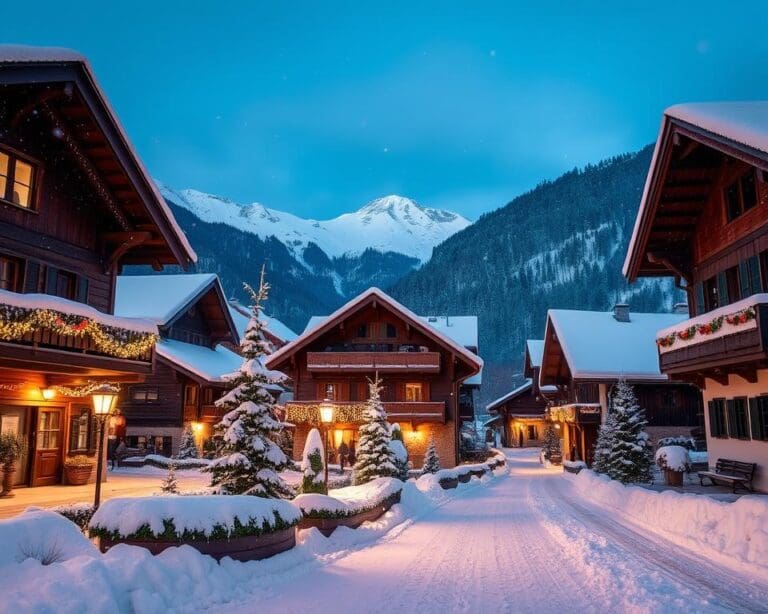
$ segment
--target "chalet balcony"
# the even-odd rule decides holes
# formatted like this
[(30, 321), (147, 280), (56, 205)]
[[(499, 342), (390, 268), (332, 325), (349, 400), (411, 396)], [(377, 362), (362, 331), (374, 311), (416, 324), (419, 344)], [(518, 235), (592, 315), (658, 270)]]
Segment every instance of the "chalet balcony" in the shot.
[[(390, 422), (439, 423), (446, 423), (446, 412), (445, 401), (427, 401), (425, 402), (383, 402), (384, 407)], [(286, 403), (286, 421), (295, 424), (317, 424), (319, 420), (319, 400), (311, 401), (293, 401)], [(365, 406), (365, 401), (335, 401), (335, 423), (359, 424), (363, 422), (362, 417)]]
[(675, 326), (658, 332), (656, 342), (658, 347), (661, 372), (671, 375), (693, 375), (718, 378), (723, 377), (729, 373), (746, 374), (754, 370), (758, 363), (768, 358), (768, 294), (759, 294), (685, 321)]
[(377, 371), (386, 373), (403, 372), (436, 373), (440, 372), (440, 354), (436, 352), (423, 352), (389, 351), (380, 352), (370, 351), (330, 351), (328, 352), (311, 352), (307, 354), (307, 367), (310, 372), (322, 372)]

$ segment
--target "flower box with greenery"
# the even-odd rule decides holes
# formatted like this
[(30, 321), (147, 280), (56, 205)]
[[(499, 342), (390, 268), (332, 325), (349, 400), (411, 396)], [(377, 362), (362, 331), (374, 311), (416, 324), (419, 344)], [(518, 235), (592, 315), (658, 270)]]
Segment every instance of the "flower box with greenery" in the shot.
[(64, 472), (66, 484), (71, 485), (82, 485), (87, 484), (92, 474), (94, 465), (94, 459), (84, 455), (74, 455), (66, 458), (64, 462)]
[(655, 453), (655, 461), (658, 467), (664, 471), (666, 484), (670, 486), (682, 487), (684, 474), (685, 472), (690, 470), (690, 460), (688, 450), (686, 447), (678, 445), (661, 446)]
[(9, 497), (13, 496), (13, 488), (18, 461), (24, 456), (27, 448), (27, 441), (23, 436), (10, 433), (4, 433), (0, 435), (0, 468), (3, 472), (1, 497)]

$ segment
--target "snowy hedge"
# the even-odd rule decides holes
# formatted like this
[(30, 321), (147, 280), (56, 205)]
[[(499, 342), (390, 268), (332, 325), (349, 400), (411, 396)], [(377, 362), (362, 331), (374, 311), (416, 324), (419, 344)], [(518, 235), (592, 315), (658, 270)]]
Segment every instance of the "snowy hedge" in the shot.
[(297, 524), (301, 518), (301, 510), (289, 501), (251, 496), (163, 496), (128, 498), (116, 498), (105, 501), (94, 515), (89, 526), (91, 535), (111, 539), (150, 539), (166, 541), (216, 540), (264, 534), (291, 527)]
[(719, 501), (706, 496), (668, 491), (658, 492), (639, 487), (627, 486), (589, 470), (584, 470), (571, 478), (576, 488), (586, 499), (615, 510), (651, 531), (659, 532), (694, 550), (707, 552), (713, 556), (724, 555), (742, 562), (758, 566), (768, 573), (768, 528), (764, 520), (768, 517), (768, 497), (756, 496), (744, 496), (731, 503)]
[(59, 514), (77, 525), (82, 530), (86, 529), (95, 511), (93, 503), (84, 503), (79, 503), (65, 504), (49, 508), (48, 510)]
[(381, 477), (361, 485), (352, 486), (330, 491), (329, 495), (315, 494), (300, 494), (293, 501), (302, 511), (305, 517), (312, 518), (343, 518), (372, 510), (391, 498), (399, 495), (403, 487), (403, 482), (395, 478)]
[(194, 469), (206, 467), (210, 464), (210, 460), (202, 458), (186, 458), (182, 459), (172, 458), (154, 454), (149, 454), (145, 456), (134, 456), (123, 459), (124, 462), (132, 463), (142, 463), (146, 465), (157, 467), (163, 469), (168, 469), (172, 464), (176, 470)]

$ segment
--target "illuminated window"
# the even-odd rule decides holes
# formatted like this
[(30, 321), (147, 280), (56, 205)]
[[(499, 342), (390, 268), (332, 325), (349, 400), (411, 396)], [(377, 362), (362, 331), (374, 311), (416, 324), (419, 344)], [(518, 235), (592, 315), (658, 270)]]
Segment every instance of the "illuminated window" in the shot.
[(419, 383), (407, 383), (405, 387), (406, 401), (415, 402), (419, 402), (423, 401), (423, 384)]
[(35, 166), (9, 153), (0, 151), (0, 197), (4, 200), (25, 208), (31, 208), (33, 203), (35, 176)]
[(135, 403), (156, 403), (159, 399), (159, 390), (155, 387), (148, 387), (150, 388), (142, 387), (141, 388), (135, 387), (131, 389), (131, 401)]

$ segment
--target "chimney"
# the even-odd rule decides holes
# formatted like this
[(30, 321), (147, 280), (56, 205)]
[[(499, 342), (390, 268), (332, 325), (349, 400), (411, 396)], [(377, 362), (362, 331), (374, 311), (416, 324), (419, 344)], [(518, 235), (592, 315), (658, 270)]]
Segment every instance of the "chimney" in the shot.
[(672, 313), (675, 314), (683, 314), (688, 315), (689, 311), (688, 304), (683, 302), (673, 304)]
[(613, 312), (613, 316), (616, 321), (621, 322), (629, 322), (630, 320), (629, 305), (625, 303), (614, 304)]

